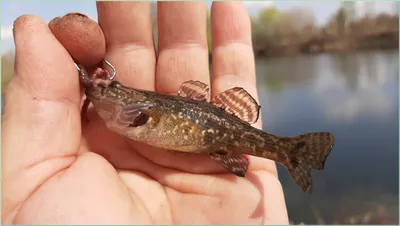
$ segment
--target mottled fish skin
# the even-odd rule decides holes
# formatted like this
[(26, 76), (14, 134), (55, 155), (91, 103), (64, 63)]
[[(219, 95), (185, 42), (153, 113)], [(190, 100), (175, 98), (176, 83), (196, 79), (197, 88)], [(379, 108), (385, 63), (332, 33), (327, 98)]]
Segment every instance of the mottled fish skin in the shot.
[[(115, 81), (110, 86), (98, 85), (86, 89), (86, 94), (98, 113), (104, 120), (109, 129), (127, 138), (145, 143), (159, 148), (182, 152), (199, 153), (209, 153), (211, 158), (215, 160), (238, 176), (244, 176), (248, 166), (248, 160), (242, 156), (246, 154), (270, 159), (284, 165), (298, 185), (305, 191), (310, 192), (311, 184), (310, 168), (323, 170), (325, 160), (333, 146), (333, 135), (325, 132), (303, 134), (296, 137), (281, 137), (270, 134), (253, 127), (250, 123), (258, 119), (259, 107), (255, 101), (241, 88), (233, 89), (229, 92), (250, 100), (243, 104), (249, 103), (248, 108), (253, 108), (252, 112), (246, 113), (242, 106), (233, 104), (229, 106), (222, 101), (218, 101), (219, 97), (229, 102), (229, 95), (233, 98), (228, 91), (214, 99), (215, 103), (207, 101), (208, 96), (204, 93), (190, 94), (189, 87), (184, 87), (179, 91), (185, 91), (182, 96), (165, 95), (154, 92), (125, 87)], [(208, 87), (203, 87), (208, 93)], [(248, 119), (247, 123), (241, 119)], [(187, 98), (191, 96), (197, 98)], [(236, 112), (239, 117), (235, 116)]]
[[(214, 152), (217, 150), (224, 152), (242, 154), (256, 154), (257, 147), (263, 148), (267, 147), (262, 137), (263, 131), (257, 129), (237, 118), (227, 113), (223, 110), (207, 102), (194, 100), (178, 96), (160, 94), (153, 92), (122, 87), (118, 88), (105, 88), (98, 86), (87, 90), (88, 97), (110, 128), (112, 130), (131, 139), (151, 144), (156, 147), (178, 151), (197, 153)], [(146, 124), (137, 127), (116, 123), (114, 118), (115, 112), (122, 111), (122, 107), (131, 105), (132, 104), (152, 104), (151, 110), (147, 110), (150, 117)], [(97, 89), (97, 93), (103, 93), (104, 97), (98, 100), (94, 98), (94, 89)]]

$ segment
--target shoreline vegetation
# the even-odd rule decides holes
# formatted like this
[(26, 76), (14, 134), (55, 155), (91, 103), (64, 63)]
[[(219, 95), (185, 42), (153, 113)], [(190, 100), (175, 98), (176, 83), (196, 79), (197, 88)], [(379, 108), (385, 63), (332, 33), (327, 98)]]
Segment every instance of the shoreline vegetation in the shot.
[[(399, 20), (398, 13), (394, 14), (381, 13), (379, 14), (365, 14), (361, 17), (357, 18), (353, 16), (355, 8), (352, 8), (348, 3), (343, 5), (332, 15), (326, 24), (322, 25), (316, 25), (316, 21), (312, 11), (306, 8), (297, 7), (284, 12), (280, 12), (274, 7), (265, 8), (260, 11), (259, 15), (251, 19), (252, 25), (252, 36), (253, 46), (256, 57), (276, 57), (289, 55), (343, 52), (383, 49), (398, 49), (399, 42), (398, 38), (399, 34)], [(398, 9), (398, 3), (394, 3), (393, 9)]]

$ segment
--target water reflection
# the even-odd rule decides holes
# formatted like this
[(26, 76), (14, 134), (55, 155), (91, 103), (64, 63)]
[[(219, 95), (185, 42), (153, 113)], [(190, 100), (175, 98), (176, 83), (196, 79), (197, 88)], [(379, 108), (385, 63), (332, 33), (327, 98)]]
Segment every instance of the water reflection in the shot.
[(324, 110), (327, 120), (334, 121), (340, 120), (343, 121), (351, 121), (358, 117), (373, 116), (384, 118), (396, 110), (396, 105), (392, 104), (396, 101), (397, 96), (392, 94), (397, 90), (386, 90), (397, 87), (392, 85), (395, 83), (395, 75), (398, 74), (398, 68), (392, 57), (388, 59), (384, 57), (391, 54), (377, 53), (366, 53), (364, 54), (353, 54), (334, 56), (327, 58), (326, 64), (333, 63), (332, 70), (321, 74), (315, 82), (314, 89), (317, 97)]
[(313, 172), (314, 190), (312, 195), (301, 193), (283, 167), (279, 167), (281, 180), (284, 187), (290, 218), (296, 222), (317, 223), (317, 219), (324, 219), (325, 223), (339, 222), (345, 218), (378, 208), (382, 215), (397, 218), (398, 206), (398, 98), (398, 51), (388, 51), (386, 52), (371, 52), (344, 54), (329, 54), (314, 56), (304, 56), (292, 58), (267, 59), (258, 59), (256, 63), (258, 87), (263, 116), (263, 127), (265, 131), (285, 136), (290, 136), (313, 131), (331, 131), (335, 136), (335, 146), (323, 172)]

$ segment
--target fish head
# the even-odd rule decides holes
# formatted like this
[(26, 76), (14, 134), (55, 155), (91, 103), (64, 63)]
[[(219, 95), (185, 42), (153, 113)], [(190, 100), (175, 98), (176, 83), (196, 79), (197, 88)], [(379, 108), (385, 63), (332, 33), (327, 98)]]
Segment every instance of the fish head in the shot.
[(103, 120), (107, 121), (111, 119), (116, 109), (120, 109), (121, 113), (117, 116), (121, 119), (118, 121), (124, 121), (128, 125), (144, 115), (142, 113), (143, 110), (148, 109), (154, 105), (151, 102), (147, 91), (138, 90), (122, 86), (118, 81), (111, 81), (113, 82), (104, 84), (100, 83), (100, 84), (93, 86), (87, 88), (85, 92), (87, 97), (93, 105), (97, 112)]
[(146, 93), (140, 90), (129, 88), (123, 86), (117, 81), (113, 81), (109, 83), (100, 83), (97, 85), (86, 88), (85, 92), (88, 99), (94, 102), (99, 101), (104, 101), (109, 102), (115, 104), (123, 104), (126, 102), (130, 103), (135, 101), (140, 102), (146, 101), (147, 97)]

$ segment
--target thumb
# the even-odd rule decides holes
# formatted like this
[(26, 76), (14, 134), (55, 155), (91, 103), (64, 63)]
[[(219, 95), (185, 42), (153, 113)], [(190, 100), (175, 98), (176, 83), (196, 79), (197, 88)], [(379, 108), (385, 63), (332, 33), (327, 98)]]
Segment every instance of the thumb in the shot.
[(78, 152), (81, 134), (80, 121), (80, 109), (81, 97), (79, 84), (78, 73), (69, 54), (52, 34), (45, 22), (38, 17), (30, 15), (25, 15), (18, 18), (14, 24), (14, 39), (16, 47), (15, 74), (7, 89), (2, 118), (2, 157), (3, 217), (5, 217), (28, 198), (31, 193), (52, 176), (71, 165)]

